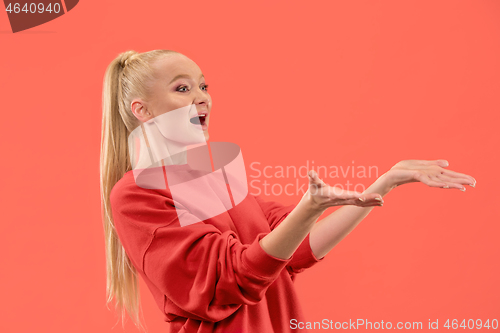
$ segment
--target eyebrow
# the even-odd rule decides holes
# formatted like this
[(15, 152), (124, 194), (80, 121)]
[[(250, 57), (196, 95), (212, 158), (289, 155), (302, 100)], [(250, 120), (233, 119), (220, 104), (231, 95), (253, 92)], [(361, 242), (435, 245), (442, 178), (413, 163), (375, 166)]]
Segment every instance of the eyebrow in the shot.
[[(176, 76), (170, 81), (169, 85), (170, 84), (180, 78), (190, 78), (190, 76), (186, 74), (180, 74)], [(200, 77), (200, 79), (204, 78), (204, 77), (203, 73)]]

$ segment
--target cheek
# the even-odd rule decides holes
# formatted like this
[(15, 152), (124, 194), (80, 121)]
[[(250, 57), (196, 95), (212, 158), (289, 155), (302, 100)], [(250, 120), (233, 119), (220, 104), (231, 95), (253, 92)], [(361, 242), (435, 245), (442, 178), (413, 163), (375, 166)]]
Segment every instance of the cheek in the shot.
[(158, 114), (162, 114), (171, 111), (190, 105), (191, 103), (186, 97), (178, 94), (165, 94), (163, 98), (156, 104), (157, 106), (157, 110)]
[(187, 97), (188, 96), (185, 96), (181, 97), (177, 97), (174, 101), (173, 99), (170, 103), (172, 110), (177, 109), (189, 107), (193, 104), (193, 100)]

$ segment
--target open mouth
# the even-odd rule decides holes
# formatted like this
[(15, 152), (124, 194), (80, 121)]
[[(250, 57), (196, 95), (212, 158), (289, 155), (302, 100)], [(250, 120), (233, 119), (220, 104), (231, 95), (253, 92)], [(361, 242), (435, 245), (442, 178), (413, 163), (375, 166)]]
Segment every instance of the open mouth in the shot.
[(206, 114), (199, 114), (194, 117), (190, 118), (190, 122), (193, 124), (197, 125), (201, 125), (203, 128), (206, 124)]

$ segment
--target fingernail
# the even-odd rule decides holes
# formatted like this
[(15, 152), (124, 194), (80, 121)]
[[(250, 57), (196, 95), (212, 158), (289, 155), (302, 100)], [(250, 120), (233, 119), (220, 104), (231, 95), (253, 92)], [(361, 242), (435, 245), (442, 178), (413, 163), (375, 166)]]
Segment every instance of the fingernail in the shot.
[(376, 197), (375, 200), (382, 201), (382, 199), (378, 197)]
[(464, 188), (463, 186), (460, 190), (465, 192), (466, 190), (465, 186)]
[(475, 184), (468, 184), (472, 187), (475, 187)]
[(446, 185), (444, 186), (443, 187), (443, 188), (448, 189), (450, 187)]
[(357, 199), (362, 202), (364, 202), (364, 199), (360, 197)]

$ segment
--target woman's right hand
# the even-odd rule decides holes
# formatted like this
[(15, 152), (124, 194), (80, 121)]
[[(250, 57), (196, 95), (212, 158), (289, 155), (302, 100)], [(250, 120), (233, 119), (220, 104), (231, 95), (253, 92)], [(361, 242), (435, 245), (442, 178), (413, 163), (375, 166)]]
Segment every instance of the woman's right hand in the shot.
[(332, 206), (349, 205), (353, 205), (361, 207), (379, 206), (383, 206), (383, 199), (381, 195), (376, 193), (365, 194), (354, 191), (348, 191), (338, 187), (331, 187), (318, 177), (318, 175), (313, 169), (308, 172), (309, 185), (308, 189), (303, 198), (309, 200), (315, 210), (323, 211)]

